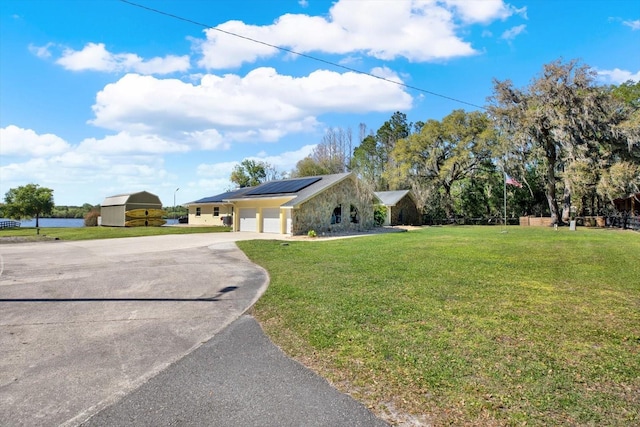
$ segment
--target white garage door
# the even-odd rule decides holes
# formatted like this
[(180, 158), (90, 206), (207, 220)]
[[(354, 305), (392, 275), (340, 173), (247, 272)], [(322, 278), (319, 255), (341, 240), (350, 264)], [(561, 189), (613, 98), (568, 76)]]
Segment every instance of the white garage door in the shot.
[(239, 210), (240, 226), (240, 231), (246, 231), (257, 232), (257, 225), (256, 216), (257, 210), (255, 209), (244, 208)]
[(280, 208), (265, 208), (262, 210), (263, 222), (263, 233), (280, 233)]

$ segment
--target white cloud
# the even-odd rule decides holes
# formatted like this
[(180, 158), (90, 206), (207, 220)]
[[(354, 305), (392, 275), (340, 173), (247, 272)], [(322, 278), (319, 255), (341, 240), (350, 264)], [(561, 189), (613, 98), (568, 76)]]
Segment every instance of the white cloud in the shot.
[[(197, 165), (182, 171), (170, 172), (166, 169), (163, 155), (172, 150), (161, 151), (153, 148), (131, 149), (128, 144), (164, 144), (155, 137), (127, 135), (123, 133), (99, 139), (87, 138), (77, 146), (66, 145), (64, 150), (41, 151), (38, 155), (22, 162), (13, 162), (0, 166), (0, 193), (4, 194), (9, 189), (32, 182), (54, 189), (55, 203), (64, 204), (100, 203), (107, 196), (124, 192), (146, 190), (160, 195), (168, 201), (176, 187), (180, 187), (181, 202), (192, 200), (226, 191), (235, 186), (229, 180), (232, 169), (240, 160)], [(310, 153), (315, 145), (306, 145), (298, 149), (277, 154), (268, 154), (263, 151), (255, 156), (245, 157), (268, 162), (284, 173), (293, 169), (298, 161)], [(20, 129), (22, 135), (36, 134), (31, 130)], [(278, 146), (272, 145), (268, 150), (274, 150)], [(2, 139), (4, 148), (5, 137), (3, 132)], [(46, 137), (56, 139), (54, 134)]]
[(39, 135), (31, 129), (23, 129), (14, 125), (10, 125), (5, 128), (0, 128), (0, 153), (4, 156), (14, 155), (15, 156), (46, 156), (61, 153), (69, 149), (70, 145), (60, 137), (52, 134), (45, 134)]
[(199, 164), (196, 168), (196, 172), (197, 176), (205, 178), (224, 178), (228, 179), (233, 169), (240, 161), (233, 161), (231, 162), (223, 162), (212, 164)]
[(501, 36), (502, 39), (507, 40), (512, 40), (516, 38), (516, 37), (524, 32), (526, 28), (526, 25), (522, 24), (524, 25), (520, 25), (510, 28), (511, 29), (505, 31)]
[(133, 135), (125, 131), (114, 135), (110, 135), (106, 136), (102, 139), (88, 138), (82, 141), (78, 147), (78, 152), (95, 153), (115, 154), (134, 153), (161, 153), (184, 152), (191, 150), (188, 145), (169, 141), (153, 134)]
[(189, 140), (193, 141), (198, 148), (204, 150), (228, 150), (230, 146), (229, 142), (224, 140), (224, 137), (215, 129), (205, 129), (207, 130), (200, 131), (186, 132), (185, 135)]
[(269, 39), (268, 31), (260, 27), (247, 25), (240, 21), (229, 21), (212, 29), (205, 30), (206, 40), (193, 39), (194, 43), (194, 49), (202, 54), (202, 58), (198, 62), (198, 66), (208, 69), (221, 69), (237, 67), (244, 62), (253, 62), (260, 58), (270, 57), (277, 53), (279, 49), (237, 37), (226, 33), (229, 32), (265, 42)]
[(47, 43), (46, 45), (42, 46), (38, 46), (31, 44), (29, 44), (28, 48), (31, 53), (42, 59), (46, 59), (51, 57), (51, 53), (50, 49), (54, 46), (53, 43)]
[[(227, 149), (230, 143), (240, 141), (276, 141), (287, 134), (312, 131), (318, 125), (317, 116), (324, 113), (357, 112), (361, 113), (405, 110), (411, 107), (412, 99), (400, 86), (364, 75), (350, 72), (342, 74), (324, 70), (316, 71), (305, 77), (280, 76), (273, 68), (256, 68), (243, 77), (231, 74), (221, 76), (210, 74), (203, 76), (199, 85), (188, 83), (175, 79), (159, 79), (154, 77), (129, 74), (114, 83), (108, 85), (98, 93), (93, 108), (95, 115), (92, 124), (119, 132), (125, 131), (133, 134), (150, 133), (171, 141), (175, 140), (201, 148), (214, 149)], [(388, 79), (400, 79), (389, 70), (383, 70)], [(190, 136), (192, 141), (183, 140)]]
[(598, 75), (602, 81), (611, 84), (620, 84), (630, 80), (637, 82), (640, 82), (640, 71), (634, 73), (630, 71), (616, 68), (612, 70), (601, 70), (597, 71)]
[(191, 197), (187, 196), (186, 200), (183, 204), (203, 198), (227, 192), (236, 188), (236, 185), (230, 181), (229, 176), (225, 178), (209, 179), (199, 179), (195, 181), (190, 181), (187, 185), (188, 193)]
[[(438, 60), (473, 55), (479, 53), (457, 34), (459, 22), (468, 25), (478, 23), (487, 24), (495, 20), (503, 20), (514, 14), (519, 14), (526, 18), (526, 8), (516, 9), (500, 0), (473, 1), (461, 0), (427, 1), (416, 0), (408, 1), (382, 0), (376, 1), (374, 8), (370, 2), (341, 0), (332, 6), (327, 16), (310, 16), (302, 14), (286, 14), (278, 18), (273, 24), (265, 26), (247, 25), (239, 21), (229, 21), (205, 32), (205, 40), (195, 41), (195, 49), (203, 55), (198, 64), (206, 69), (219, 69), (237, 67), (242, 64), (273, 56), (279, 53), (277, 46), (300, 53), (323, 52), (343, 55), (358, 52), (384, 60), (392, 60), (401, 56), (415, 62)], [(234, 36), (229, 33), (268, 43), (270, 46)]]
[(135, 54), (127, 53), (114, 54), (108, 51), (103, 43), (88, 43), (82, 50), (78, 51), (71, 49), (65, 49), (60, 57), (56, 62), (67, 70), (78, 71), (83, 71), (88, 70), (106, 72), (134, 72), (142, 74), (169, 74), (175, 72), (183, 72), (188, 70), (190, 66), (190, 61), (188, 56), (180, 56), (168, 55), (163, 58), (157, 57), (145, 61), (144, 59)]
[(210, 179), (228, 179), (234, 167), (242, 161), (246, 159), (265, 162), (270, 164), (280, 171), (285, 172), (292, 170), (300, 160), (310, 155), (316, 144), (310, 144), (293, 151), (289, 151), (274, 155), (269, 155), (263, 151), (255, 156), (249, 156), (237, 161), (208, 164), (199, 164), (196, 169), (197, 176)]
[(292, 171), (300, 160), (310, 155), (316, 146), (315, 144), (302, 146), (300, 149), (294, 151), (290, 151), (275, 155), (269, 155), (263, 152), (254, 157), (249, 157), (249, 159), (261, 161), (265, 162), (275, 167), (278, 171), (286, 173)]
[(623, 24), (630, 27), (633, 31), (640, 30), (640, 20), (635, 20), (633, 21), (623, 21)]
[(263, 151), (256, 156), (250, 156), (237, 161), (208, 164), (199, 164), (196, 169), (196, 175), (199, 179), (194, 182), (190, 182), (188, 185), (195, 200), (200, 198), (222, 193), (234, 188), (235, 184), (231, 182), (229, 178), (234, 167), (239, 164), (242, 160), (247, 159), (266, 162), (275, 167), (275, 169), (282, 173), (288, 173), (294, 169), (298, 161), (310, 155), (315, 145), (305, 145), (297, 150), (284, 152), (280, 154), (269, 155)]
[(24, 162), (11, 163), (0, 167), (0, 191), (3, 195), (9, 189), (32, 182), (54, 190), (54, 199), (56, 204), (65, 204), (100, 203), (104, 197), (125, 192), (156, 188), (168, 181), (169, 175), (165, 168), (163, 159), (158, 156), (145, 156), (133, 155), (115, 156), (77, 150), (72, 150), (55, 156), (32, 158)]
[[(123, 134), (108, 136), (101, 140), (89, 138), (76, 145), (70, 145), (58, 136), (50, 134), (40, 135), (30, 129), (23, 129), (13, 125), (0, 129), (0, 154), (5, 161), (0, 167), (0, 193), (3, 194), (10, 189), (32, 182), (55, 190), (54, 197), (57, 204), (97, 203), (106, 195), (157, 187), (168, 181), (170, 176), (164, 167), (164, 160), (158, 153), (185, 151), (188, 147), (165, 141), (153, 136), (134, 136)], [(13, 159), (26, 157), (25, 161), (13, 161)], [(62, 203), (58, 200), (62, 195)]]
[(39, 158), (34, 158), (22, 163), (12, 163), (0, 167), (0, 183), (4, 188), (6, 185), (6, 191), (17, 185), (12, 185), (13, 182), (18, 182), (18, 185), (23, 185), (30, 182), (41, 182), (47, 178), (47, 160)]
[(445, 3), (454, 8), (459, 13), (462, 20), (466, 22), (475, 23), (475, 22), (486, 23), (498, 19), (503, 20), (516, 13), (525, 13), (525, 9), (518, 10), (509, 5), (505, 4), (502, 0), (484, 0), (480, 1), (458, 0), (445, 0)]
[(196, 168), (196, 176), (198, 179), (187, 184), (191, 190), (192, 200), (196, 200), (205, 197), (211, 196), (225, 192), (231, 189), (235, 186), (230, 180), (230, 176), (233, 169), (239, 162), (234, 161), (230, 162), (223, 162), (211, 164), (199, 164)]

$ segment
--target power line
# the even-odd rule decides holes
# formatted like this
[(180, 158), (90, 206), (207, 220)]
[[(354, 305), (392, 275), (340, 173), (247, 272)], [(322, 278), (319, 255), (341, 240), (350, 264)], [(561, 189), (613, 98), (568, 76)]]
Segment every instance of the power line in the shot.
[(232, 36), (276, 49), (291, 54), (309, 59), (349, 71), (375, 78), (390, 83), (423, 93), (471, 106), (479, 109), (486, 110), (486, 107), (481, 106), (468, 102), (448, 96), (410, 85), (349, 67), (330, 61), (310, 55), (272, 44), (218, 28), (187, 18), (146, 6), (127, 0), (118, 0), (123, 3), (175, 19), (205, 28), (210, 29)]

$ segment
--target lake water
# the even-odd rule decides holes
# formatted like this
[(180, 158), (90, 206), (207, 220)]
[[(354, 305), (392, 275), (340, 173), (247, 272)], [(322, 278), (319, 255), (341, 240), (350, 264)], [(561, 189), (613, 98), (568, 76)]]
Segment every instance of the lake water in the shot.
[[(72, 228), (77, 227), (84, 227), (84, 218), (39, 218), (39, 227), (41, 228), (64, 227), (68, 227)], [(36, 219), (31, 220), (23, 220), (19, 221), (22, 227), (36, 227)], [(166, 225), (172, 225), (178, 223), (177, 219), (167, 219)], [(0, 222), (8, 219), (0, 218)]]

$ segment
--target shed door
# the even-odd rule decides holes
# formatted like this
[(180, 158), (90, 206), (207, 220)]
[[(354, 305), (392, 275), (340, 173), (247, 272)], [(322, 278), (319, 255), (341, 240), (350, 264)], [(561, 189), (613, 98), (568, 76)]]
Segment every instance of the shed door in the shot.
[(246, 231), (257, 232), (257, 223), (256, 218), (257, 210), (254, 208), (244, 208), (239, 210), (240, 226), (240, 231)]
[(280, 233), (280, 208), (265, 208), (262, 210), (263, 220), (263, 233)]

